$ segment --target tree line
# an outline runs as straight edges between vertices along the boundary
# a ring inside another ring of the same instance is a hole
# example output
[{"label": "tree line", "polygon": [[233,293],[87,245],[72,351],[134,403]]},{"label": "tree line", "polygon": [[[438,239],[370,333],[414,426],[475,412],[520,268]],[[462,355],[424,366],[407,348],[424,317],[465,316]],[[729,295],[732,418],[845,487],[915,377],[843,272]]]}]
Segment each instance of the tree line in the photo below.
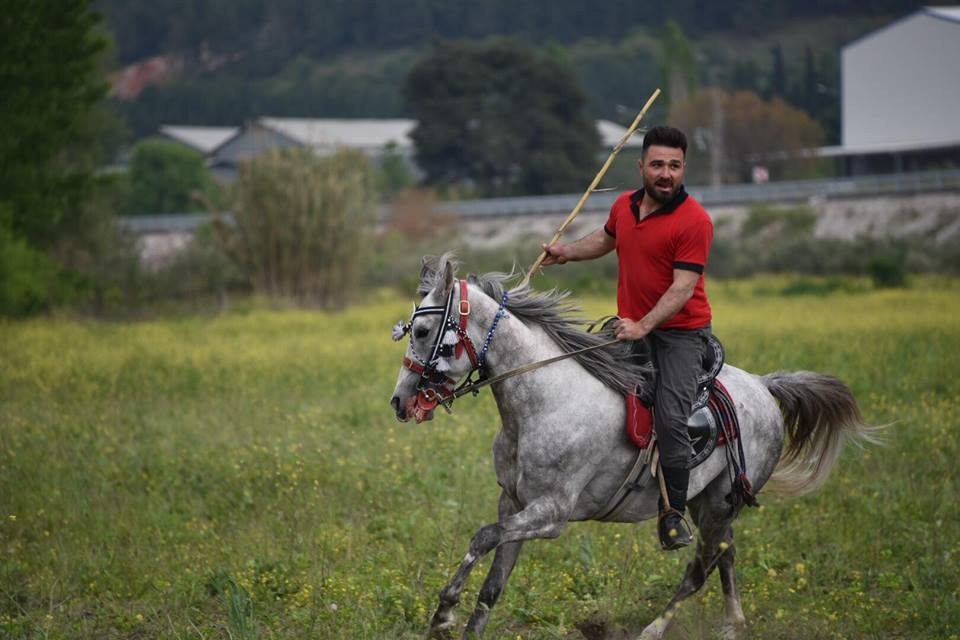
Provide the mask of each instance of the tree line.
[{"label": "tree line", "polygon": [[718,31],[734,32],[743,37],[756,37],[787,21],[834,16],[904,14],[921,5],[907,0],[875,0],[867,5],[853,0],[839,0],[829,3],[812,3],[802,0],[783,0],[773,3],[760,0],[723,0],[707,3],[690,0],[609,0],[601,5],[589,0],[533,0],[518,3],[513,0],[410,0],[399,3],[392,0],[352,0],[348,2],[310,2],[303,0],[102,0],[98,3],[116,36],[116,55],[121,64],[172,51],[205,51],[209,57],[247,51],[251,70],[267,76],[277,72],[286,60],[299,55],[320,58],[358,49],[385,50],[418,48],[434,39],[481,39],[493,36],[513,36],[538,45],[554,39],[567,45],[586,38],[610,41],[620,40],[639,26],[656,33],[669,17],[695,37]]},{"label": "tree line", "polygon": [[[651,88],[679,81],[697,86],[715,86],[730,91],[750,91],[768,100],[776,97],[809,113],[823,128],[825,144],[838,144],[840,135],[839,46],[878,24],[861,15],[847,26],[835,27],[827,39],[814,23],[782,45],[774,35],[742,37],[736,32],[702,37],[680,21],[634,26],[617,39],[583,38],[572,41],[513,37],[572,70],[587,96],[588,116],[627,123]],[[413,109],[403,90],[406,76],[437,42],[479,42],[447,38],[420,41],[399,49],[358,49],[326,55],[293,47],[294,38],[264,52],[262,38],[258,37],[233,54],[214,55],[205,39],[202,46],[171,50],[184,59],[184,69],[161,83],[149,85],[135,100],[114,102],[135,138],[151,134],[164,124],[226,125],[265,115],[283,117],[412,117]],[[689,61],[685,69],[675,68],[673,77],[663,69],[663,49]],[[490,36],[479,43],[498,39]]]}]

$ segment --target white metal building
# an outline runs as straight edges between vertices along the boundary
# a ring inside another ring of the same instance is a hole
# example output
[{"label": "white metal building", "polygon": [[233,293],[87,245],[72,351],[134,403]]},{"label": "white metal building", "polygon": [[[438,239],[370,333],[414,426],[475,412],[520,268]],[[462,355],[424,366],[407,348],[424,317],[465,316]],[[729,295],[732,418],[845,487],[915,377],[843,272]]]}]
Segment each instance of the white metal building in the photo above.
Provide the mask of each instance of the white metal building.
[{"label": "white metal building", "polygon": [[960,6],[927,7],[845,45],[842,52],[842,147],[823,150],[825,155],[853,157],[852,173],[861,173],[884,164],[894,164],[887,170],[910,170],[941,162],[950,163],[960,146]]}]

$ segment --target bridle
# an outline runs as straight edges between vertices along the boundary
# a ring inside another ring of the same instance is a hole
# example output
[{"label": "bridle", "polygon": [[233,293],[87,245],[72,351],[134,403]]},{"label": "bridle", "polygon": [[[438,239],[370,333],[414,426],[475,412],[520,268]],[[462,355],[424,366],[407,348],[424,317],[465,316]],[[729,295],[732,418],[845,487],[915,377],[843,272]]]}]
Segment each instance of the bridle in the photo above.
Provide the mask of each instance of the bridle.
[{"label": "bridle", "polygon": [[[469,393],[476,395],[481,388],[581,354],[619,344],[619,340],[613,339],[542,360],[530,363],[492,377],[487,377],[485,369],[486,355],[501,319],[507,316],[506,306],[508,295],[504,290],[499,307],[481,349],[477,351],[466,330],[471,308],[468,299],[467,281],[459,280],[460,300],[455,314],[452,306],[457,288],[453,286],[444,306],[415,307],[408,322],[399,321],[393,328],[393,340],[398,341],[411,331],[412,322],[418,317],[429,315],[444,315],[428,359],[421,359],[414,351],[411,337],[411,350],[415,360],[405,357],[402,366],[421,376],[417,385],[416,406],[424,414],[435,409],[438,403],[450,413],[453,400]],[[460,358],[464,351],[468,354],[472,367],[464,381],[457,386],[457,381],[443,373],[450,369],[446,359],[450,357]],[[478,379],[474,381],[472,375],[479,373]]]},{"label": "bridle", "polygon": [[[483,380],[487,353],[501,319],[507,316],[506,307],[508,293],[504,291],[495,317],[479,351],[466,331],[472,307],[468,298],[468,282],[462,278],[459,282],[459,301],[454,310],[454,301],[457,288],[453,286],[444,305],[415,307],[408,322],[399,321],[394,327],[393,338],[397,342],[406,334],[410,333],[414,320],[419,317],[431,315],[443,315],[430,355],[425,359],[420,357],[413,348],[413,336],[410,337],[412,358],[404,357],[402,366],[420,376],[417,386],[416,402],[419,409],[425,413],[432,410],[439,404],[449,412],[453,401],[464,388],[475,384],[472,378],[475,373]],[[472,367],[458,388],[456,380],[445,374],[450,368],[448,358],[459,359],[466,352]]]}]

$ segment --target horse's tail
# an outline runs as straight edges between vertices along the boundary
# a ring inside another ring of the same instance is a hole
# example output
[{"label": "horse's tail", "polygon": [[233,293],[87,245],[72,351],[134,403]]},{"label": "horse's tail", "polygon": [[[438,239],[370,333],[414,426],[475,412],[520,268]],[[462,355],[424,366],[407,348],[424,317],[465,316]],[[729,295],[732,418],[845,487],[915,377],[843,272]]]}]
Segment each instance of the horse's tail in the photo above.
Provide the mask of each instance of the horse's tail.
[{"label": "horse's tail", "polygon": [[879,443],[876,436],[879,429],[864,422],[854,396],[848,386],[836,377],[807,371],[793,372],[778,372],[762,376],[761,380],[774,397],[779,401],[784,420],[784,428],[788,441],[782,453],[777,466],[767,485],[768,490],[787,496],[798,496],[814,490],[825,481],[838,459],[846,441],[858,443]]}]

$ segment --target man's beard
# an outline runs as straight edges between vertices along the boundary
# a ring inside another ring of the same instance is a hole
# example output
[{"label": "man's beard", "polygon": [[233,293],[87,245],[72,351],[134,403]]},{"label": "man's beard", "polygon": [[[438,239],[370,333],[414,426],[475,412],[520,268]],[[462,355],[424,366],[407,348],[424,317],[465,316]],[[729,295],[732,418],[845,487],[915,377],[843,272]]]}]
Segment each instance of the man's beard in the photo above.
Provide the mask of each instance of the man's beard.
[{"label": "man's beard", "polygon": [[[645,177],[643,178],[644,186],[644,195],[650,197],[661,205],[665,204],[671,200],[676,195],[681,185],[671,180],[661,180],[659,187],[655,181],[651,182]],[[667,188],[667,192],[660,191]]]}]

